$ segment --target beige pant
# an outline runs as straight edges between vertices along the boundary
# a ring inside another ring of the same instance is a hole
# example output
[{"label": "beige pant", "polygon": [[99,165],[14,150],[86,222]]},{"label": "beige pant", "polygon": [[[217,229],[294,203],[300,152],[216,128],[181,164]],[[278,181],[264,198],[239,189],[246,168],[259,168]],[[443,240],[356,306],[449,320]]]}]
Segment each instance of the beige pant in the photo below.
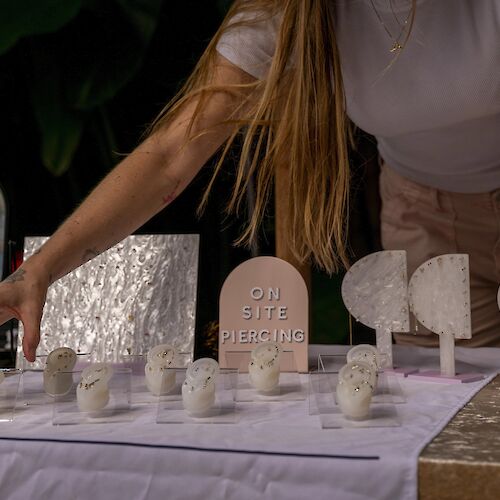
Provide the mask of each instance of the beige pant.
[{"label": "beige pant", "polygon": [[[489,193],[465,194],[448,192],[418,184],[403,177],[383,164],[380,179],[380,191],[382,200],[381,223],[382,247],[387,250],[396,249],[406,250],[408,255],[408,277],[421,264],[429,258],[446,253],[469,253],[472,315],[472,339],[457,341],[457,345],[482,346],[500,346],[500,313],[497,303],[497,294],[500,282],[500,189]],[[407,334],[395,334],[396,342],[400,344],[415,344],[434,347],[439,343],[437,335],[418,325],[417,335]]]}]

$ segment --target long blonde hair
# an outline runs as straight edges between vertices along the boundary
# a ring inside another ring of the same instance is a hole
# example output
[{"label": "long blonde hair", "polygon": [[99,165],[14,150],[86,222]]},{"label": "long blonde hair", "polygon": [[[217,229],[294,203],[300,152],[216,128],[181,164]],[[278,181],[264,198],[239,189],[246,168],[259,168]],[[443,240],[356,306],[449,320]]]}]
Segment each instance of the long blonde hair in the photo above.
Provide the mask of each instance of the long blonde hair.
[{"label": "long blonde hair", "polygon": [[[226,142],[210,182],[200,204],[199,211],[203,210],[215,179],[231,146],[240,133],[243,138],[234,189],[227,205],[228,213],[238,212],[244,204],[247,189],[253,177],[256,185],[255,206],[248,223],[236,244],[250,243],[255,239],[272,192],[273,180],[278,169],[285,169],[290,188],[283,227],[290,252],[300,262],[311,260],[328,272],[336,271],[341,264],[348,266],[346,244],[349,177],[348,143],[352,140],[352,129],[346,114],[340,59],[335,37],[334,14],[331,0],[236,0],[181,91],[165,108],[153,124],[153,131],[166,126],[186,103],[196,99],[197,103],[188,132],[189,140],[193,139],[192,127],[210,95],[217,92],[225,92],[239,96],[239,105],[224,123],[234,125],[233,132]],[[217,59],[216,47],[223,34],[253,23],[267,22],[274,16],[280,16],[275,52],[265,79],[241,85],[214,86],[212,80]]]}]

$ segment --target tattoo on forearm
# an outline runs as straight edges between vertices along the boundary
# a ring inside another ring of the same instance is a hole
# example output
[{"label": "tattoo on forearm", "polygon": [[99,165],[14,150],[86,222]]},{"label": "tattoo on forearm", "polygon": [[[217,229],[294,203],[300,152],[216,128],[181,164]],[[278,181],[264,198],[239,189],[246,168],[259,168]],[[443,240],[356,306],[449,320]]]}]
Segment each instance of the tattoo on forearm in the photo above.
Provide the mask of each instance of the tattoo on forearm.
[{"label": "tattoo on forearm", "polygon": [[21,281],[24,281],[24,276],[26,272],[24,269],[19,269],[5,279],[6,284],[7,283],[13,283]]},{"label": "tattoo on forearm", "polygon": [[100,252],[97,249],[93,248],[89,248],[91,249],[86,249],[82,256],[82,262],[84,263],[90,260],[99,255]]},{"label": "tattoo on forearm", "polygon": [[175,186],[171,193],[166,196],[163,197],[162,200],[164,204],[164,205],[168,205],[170,203],[175,199],[177,195],[176,192],[180,184],[180,181],[177,181]]}]

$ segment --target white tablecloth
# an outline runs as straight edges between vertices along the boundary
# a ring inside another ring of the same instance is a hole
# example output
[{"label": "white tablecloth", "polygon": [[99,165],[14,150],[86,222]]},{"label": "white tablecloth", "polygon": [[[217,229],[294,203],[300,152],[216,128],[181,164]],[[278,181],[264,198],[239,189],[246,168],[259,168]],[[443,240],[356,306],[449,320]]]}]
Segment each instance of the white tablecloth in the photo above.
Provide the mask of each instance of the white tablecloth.
[{"label": "white tablecloth", "polygon": [[[318,416],[309,416],[307,401],[272,403],[247,403],[237,405],[241,414],[238,424],[155,424],[156,408],[152,406],[134,409],[134,421],[128,423],[63,426],[53,426],[51,422],[52,410],[49,406],[19,409],[13,422],[0,424],[0,499],[72,499],[113,500],[157,498],[174,499],[302,499],[417,499],[417,462],[421,450],[446,424],[452,417],[489,379],[477,383],[448,385],[406,380],[400,381],[409,401],[397,407],[403,422],[401,427],[382,429],[321,429]],[[457,369],[493,373],[500,367],[500,349],[487,348],[469,349],[457,348]],[[438,350],[395,347],[395,360],[401,365],[412,365],[436,368],[439,364]],[[310,349],[311,360],[316,360],[318,352],[346,352],[344,347],[314,346]]]}]

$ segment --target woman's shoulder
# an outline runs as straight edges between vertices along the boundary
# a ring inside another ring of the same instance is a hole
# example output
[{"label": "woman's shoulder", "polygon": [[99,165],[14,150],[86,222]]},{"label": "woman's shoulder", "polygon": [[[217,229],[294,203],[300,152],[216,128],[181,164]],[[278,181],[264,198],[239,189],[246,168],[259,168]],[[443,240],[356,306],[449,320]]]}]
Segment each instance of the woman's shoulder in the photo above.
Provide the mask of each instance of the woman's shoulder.
[{"label": "woman's shoulder", "polygon": [[267,73],[275,51],[277,35],[281,18],[281,14],[254,11],[239,13],[231,18],[217,45],[217,51],[232,63],[256,78],[263,79]]}]

